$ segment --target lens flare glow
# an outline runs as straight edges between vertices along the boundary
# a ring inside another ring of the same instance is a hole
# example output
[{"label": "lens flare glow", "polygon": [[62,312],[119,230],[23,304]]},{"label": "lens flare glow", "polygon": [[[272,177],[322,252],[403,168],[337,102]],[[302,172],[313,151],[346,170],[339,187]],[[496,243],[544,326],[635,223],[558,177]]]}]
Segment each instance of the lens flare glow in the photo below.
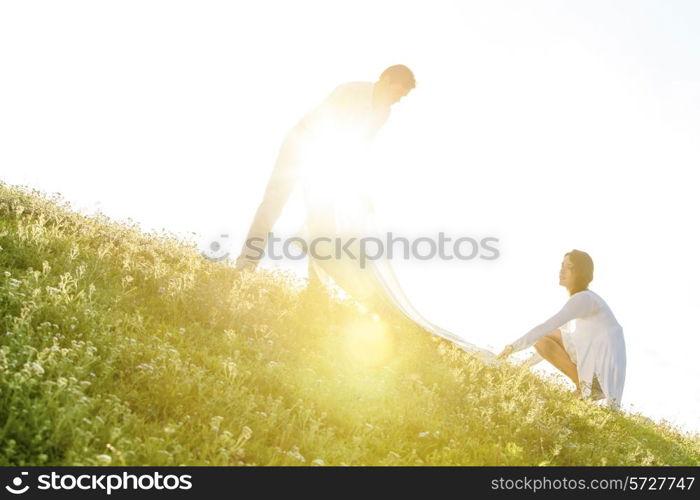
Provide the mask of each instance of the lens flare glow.
[{"label": "lens flare glow", "polygon": [[376,315],[363,317],[347,326],[344,331],[346,352],[353,361],[369,368],[377,368],[385,365],[394,358],[395,350],[395,343],[391,329]]}]

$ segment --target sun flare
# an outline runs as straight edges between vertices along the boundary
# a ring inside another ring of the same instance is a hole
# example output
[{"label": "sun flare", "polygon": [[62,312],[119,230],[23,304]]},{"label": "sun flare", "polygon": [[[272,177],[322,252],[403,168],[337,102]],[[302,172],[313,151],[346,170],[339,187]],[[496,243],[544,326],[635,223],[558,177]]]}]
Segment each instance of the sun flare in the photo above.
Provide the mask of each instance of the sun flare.
[{"label": "sun flare", "polygon": [[363,317],[347,326],[344,331],[346,349],[349,356],[353,361],[367,367],[374,368],[383,366],[393,359],[395,352],[395,343],[391,329],[376,315]]}]

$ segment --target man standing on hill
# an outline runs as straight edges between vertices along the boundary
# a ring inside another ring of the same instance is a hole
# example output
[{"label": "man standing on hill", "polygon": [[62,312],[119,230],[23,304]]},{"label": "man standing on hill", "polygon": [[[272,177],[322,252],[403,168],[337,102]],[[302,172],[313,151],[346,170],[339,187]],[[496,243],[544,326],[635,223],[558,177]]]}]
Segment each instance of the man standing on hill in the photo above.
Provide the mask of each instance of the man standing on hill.
[{"label": "man standing on hill", "polygon": [[[320,149],[332,149],[332,154],[326,156],[326,161],[334,162],[333,153],[338,158],[345,152],[373,140],[377,132],[387,120],[391,107],[415,87],[415,79],[411,70],[403,65],[395,65],[384,70],[376,82],[351,82],[339,85],[322,103],[298,122],[287,134],[280,148],[279,153],[263,197],[251,225],[236,263],[237,269],[254,269],[261,257],[267,241],[268,234],[272,229],[302,172],[304,163]],[[337,165],[320,165],[317,171],[305,169],[306,181],[314,182],[313,176],[334,176],[333,168]]]}]

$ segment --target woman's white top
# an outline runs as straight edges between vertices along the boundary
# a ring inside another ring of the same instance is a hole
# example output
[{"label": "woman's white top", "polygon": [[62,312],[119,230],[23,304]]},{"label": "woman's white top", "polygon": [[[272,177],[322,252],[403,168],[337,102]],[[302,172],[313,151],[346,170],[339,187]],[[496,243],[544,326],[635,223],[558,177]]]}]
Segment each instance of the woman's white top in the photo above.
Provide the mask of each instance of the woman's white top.
[{"label": "woman's white top", "polygon": [[594,377],[597,378],[609,406],[613,408],[619,408],[624,387],[626,368],[626,351],[623,330],[608,305],[601,297],[591,290],[585,290],[572,295],[560,311],[543,323],[535,327],[512,344],[514,352],[528,348],[545,335],[557,329],[561,330],[563,340],[567,351],[577,367],[582,396],[589,398]]}]

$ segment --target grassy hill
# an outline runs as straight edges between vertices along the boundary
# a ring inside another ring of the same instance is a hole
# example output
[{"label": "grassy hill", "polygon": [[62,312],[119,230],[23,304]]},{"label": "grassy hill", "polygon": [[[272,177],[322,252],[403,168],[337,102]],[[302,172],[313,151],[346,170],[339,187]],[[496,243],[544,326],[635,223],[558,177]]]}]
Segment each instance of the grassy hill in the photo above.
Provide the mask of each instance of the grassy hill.
[{"label": "grassy hill", "polygon": [[636,414],[617,413],[577,399],[556,378],[546,380],[513,365],[490,366],[398,317],[376,320],[320,288],[305,288],[291,276],[265,271],[241,274],[226,264],[206,261],[192,243],[183,243],[168,234],[144,234],[136,227],[74,213],[62,199],[0,183],[0,465],[228,465],[232,464],[269,465],[699,465],[700,438]]}]

